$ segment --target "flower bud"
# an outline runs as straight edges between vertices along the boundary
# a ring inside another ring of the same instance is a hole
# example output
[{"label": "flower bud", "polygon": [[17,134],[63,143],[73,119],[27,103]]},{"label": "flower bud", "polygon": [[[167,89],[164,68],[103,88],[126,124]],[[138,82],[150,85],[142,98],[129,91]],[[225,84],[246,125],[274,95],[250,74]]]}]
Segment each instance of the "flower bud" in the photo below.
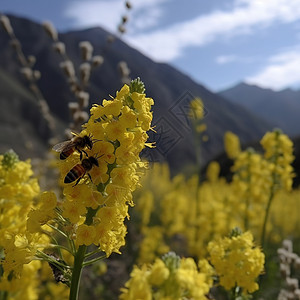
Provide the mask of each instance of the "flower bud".
[{"label": "flower bud", "polygon": [[74,66],[72,62],[73,61],[67,60],[65,61],[60,63],[60,67],[64,72],[66,75],[66,76],[71,78],[75,77],[75,71]]},{"label": "flower bud", "polygon": [[52,38],[52,40],[56,41],[58,37],[58,36],[57,32],[55,28],[51,22],[45,22],[42,24],[44,29],[48,35]]},{"label": "flower bud", "polygon": [[11,47],[15,50],[21,49],[21,44],[18,39],[14,38],[10,41],[10,43]]},{"label": "flower bud", "polygon": [[127,0],[125,4],[127,9],[131,9],[132,8],[132,4],[128,1]]},{"label": "flower bud", "polygon": [[122,23],[124,24],[128,22],[128,17],[126,16],[122,16]]},{"label": "flower bud", "polygon": [[95,67],[103,64],[104,60],[103,56],[99,55],[95,56],[93,56],[92,59],[92,66]]},{"label": "flower bud", "polygon": [[288,286],[291,290],[296,290],[298,287],[298,279],[294,278],[286,278],[286,282]]},{"label": "flower bud", "polygon": [[39,103],[40,109],[43,115],[49,114],[49,108],[47,103],[46,100],[42,99],[39,101]]},{"label": "flower bud", "polygon": [[284,240],[283,243],[283,248],[287,250],[289,252],[293,252],[293,244],[291,240]]},{"label": "flower bud", "polygon": [[107,38],[107,43],[111,44],[112,43],[115,41],[115,37],[113,35],[109,35]]},{"label": "flower bud", "polygon": [[1,161],[2,165],[5,169],[11,169],[15,164],[15,163],[19,162],[19,158],[17,154],[11,149],[5,153],[3,157],[3,160]]},{"label": "flower bud", "polygon": [[82,91],[80,91],[76,93],[77,99],[78,97],[79,106],[85,108],[88,106],[89,102],[89,93]]},{"label": "flower bud", "polygon": [[130,68],[129,70],[127,63],[124,61],[120,61],[118,65],[119,71],[120,72],[122,77],[126,77],[129,76],[130,72]]},{"label": "flower bud", "polygon": [[9,35],[13,34],[13,29],[11,25],[10,21],[8,17],[4,15],[3,14],[0,18],[0,21],[2,25],[5,30]]},{"label": "flower bud", "polygon": [[23,76],[29,81],[31,81],[33,78],[33,73],[32,69],[31,69],[28,67],[22,67],[20,71]]},{"label": "flower bud", "polygon": [[118,27],[118,31],[122,34],[126,32],[126,28],[122,25],[119,25]]},{"label": "flower bud", "polygon": [[76,102],[71,102],[67,104],[69,105],[68,106],[71,114],[73,115],[79,108],[79,104]]},{"label": "flower bud", "polygon": [[79,68],[80,72],[80,76],[82,83],[86,84],[87,83],[88,83],[90,76],[91,71],[91,67],[90,63],[86,62],[87,63],[82,63]]},{"label": "flower bud", "polygon": [[81,52],[81,56],[83,60],[87,60],[87,61],[91,60],[93,51],[93,47],[89,41],[83,41],[79,43],[80,50]]},{"label": "flower bud", "polygon": [[65,50],[65,44],[62,42],[55,42],[53,45],[54,50],[58,53],[62,55],[64,55],[66,51]]},{"label": "flower bud", "polygon": [[281,262],[280,266],[280,270],[281,276],[284,278],[288,278],[286,277],[290,276],[290,269],[289,265],[283,264]]},{"label": "flower bud", "polygon": [[300,257],[297,257],[295,260],[294,264],[296,269],[299,270],[300,270]]},{"label": "flower bud", "polygon": [[39,80],[41,77],[41,72],[37,70],[34,70],[33,72],[33,76],[35,80]]},{"label": "flower bud", "polygon": [[82,123],[86,122],[89,118],[89,116],[87,112],[83,111],[76,111],[73,116],[74,121],[77,123]]},{"label": "flower bud", "polygon": [[31,67],[35,64],[36,60],[36,57],[32,55],[30,55],[27,57],[27,61],[28,63]]}]

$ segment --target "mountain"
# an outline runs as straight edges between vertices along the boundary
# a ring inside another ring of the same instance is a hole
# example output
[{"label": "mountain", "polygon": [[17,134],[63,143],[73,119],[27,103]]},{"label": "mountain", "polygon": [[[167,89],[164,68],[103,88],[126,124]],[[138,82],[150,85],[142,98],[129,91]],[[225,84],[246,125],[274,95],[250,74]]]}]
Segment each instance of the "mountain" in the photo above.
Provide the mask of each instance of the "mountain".
[{"label": "mountain", "polygon": [[256,115],[274,124],[290,136],[295,136],[300,134],[299,120],[300,110],[300,90],[296,91],[291,89],[285,89],[281,91],[274,91],[270,89],[266,89],[253,85],[249,85],[245,83],[241,83],[233,87],[222,91],[218,93],[220,95],[233,103],[241,105],[248,109]]},{"label": "mountain", "polygon": [[[78,70],[81,60],[78,45],[80,41],[90,41],[94,48],[94,55],[101,54],[104,58],[103,65],[93,71],[88,88],[90,95],[91,103],[101,103],[102,99],[114,94],[122,85],[118,71],[118,63],[125,60],[130,69],[131,78],[140,77],[145,84],[147,96],[153,97],[155,104],[153,109],[156,133],[151,133],[150,140],[156,142],[157,148],[144,152],[144,156],[153,161],[167,160],[175,171],[195,163],[194,142],[193,133],[187,115],[189,102],[195,97],[202,98],[206,115],[204,120],[207,125],[209,139],[203,146],[202,154],[205,161],[212,158],[217,154],[223,152],[223,136],[226,130],[232,131],[239,135],[243,143],[259,140],[266,131],[274,127],[272,122],[267,122],[251,113],[241,105],[235,104],[212,92],[194,81],[188,76],[167,64],[157,63],[146,57],[117,38],[114,43],[107,45],[107,39],[110,34],[101,28],[93,28],[85,30],[68,32],[59,34],[59,40],[65,43],[68,55]],[[23,158],[39,155],[47,148],[47,130],[41,131],[43,121],[37,109],[37,104],[29,91],[26,83],[20,75],[20,68],[14,52],[11,48],[9,38],[4,30],[0,30],[0,43],[1,47],[0,64],[1,75],[5,80],[0,81],[0,95],[2,132],[0,136],[1,151],[11,148],[21,152]],[[54,117],[61,128],[57,135],[63,140],[63,129],[70,120],[68,107],[68,103],[75,100],[70,90],[59,64],[62,60],[59,54],[55,53],[52,48],[52,42],[45,32],[41,25],[24,18],[8,15],[16,36],[22,44],[23,52],[27,55],[34,55],[36,59],[35,69],[41,71],[41,78],[38,83]],[[25,146],[25,140],[35,146],[28,150]]]}]

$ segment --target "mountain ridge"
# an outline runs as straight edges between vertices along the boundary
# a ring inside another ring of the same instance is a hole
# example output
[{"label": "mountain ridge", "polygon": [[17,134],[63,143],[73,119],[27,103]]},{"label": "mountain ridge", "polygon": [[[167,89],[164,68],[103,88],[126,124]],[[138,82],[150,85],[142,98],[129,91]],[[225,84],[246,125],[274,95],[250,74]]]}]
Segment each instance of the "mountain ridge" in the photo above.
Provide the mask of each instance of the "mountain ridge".
[{"label": "mountain ridge", "polygon": [[271,89],[262,88],[255,85],[250,85],[242,82],[232,87],[217,93],[221,96],[234,103],[242,105],[253,113],[272,123],[277,127],[281,128],[284,132],[291,136],[296,136],[300,134],[299,123],[298,119],[300,114],[300,90],[294,90],[289,88],[278,91],[275,91]]},{"label": "mountain ridge", "polygon": [[[107,47],[106,39],[111,34],[99,27],[88,29],[59,33],[59,40],[65,43],[68,55],[77,69],[81,61],[78,46],[81,41],[90,41],[94,48],[95,55],[104,55],[104,62],[102,66],[91,74],[90,83],[88,89],[92,103],[107,98],[115,93],[122,85],[117,68],[119,61],[126,61],[131,71],[131,78],[139,77],[145,82],[147,96],[152,97],[155,102],[154,109],[154,124],[159,129],[157,134],[151,134],[150,138],[157,141],[157,148],[147,154],[154,161],[166,160],[177,170],[188,164],[193,165],[195,161],[193,134],[187,119],[182,117],[182,113],[194,97],[202,98],[207,114],[204,121],[207,125],[209,140],[203,146],[203,154],[204,160],[212,159],[216,154],[223,152],[223,136],[226,130],[233,131],[240,136],[242,144],[260,139],[265,132],[273,128],[272,124],[254,115],[240,105],[234,104],[220,96],[215,94],[191,79],[188,75],[165,63],[157,63],[146,57],[136,50],[117,38],[114,43]],[[62,60],[59,55],[52,50],[52,42],[45,33],[41,25],[24,18],[8,15],[14,29],[16,36],[21,42],[25,55],[35,55],[37,59],[35,69],[41,71],[42,76],[38,84],[47,101],[51,111],[56,118],[65,124],[69,121],[68,103],[74,100],[59,64]],[[9,45],[9,39],[4,31],[0,31],[0,43],[2,47],[2,52],[0,58],[0,66],[8,75],[25,84],[19,73],[19,66],[16,62],[16,58]],[[168,140],[172,146],[166,149],[165,140]],[[0,98],[2,102],[8,99]],[[1,143],[7,143],[4,138]]]}]

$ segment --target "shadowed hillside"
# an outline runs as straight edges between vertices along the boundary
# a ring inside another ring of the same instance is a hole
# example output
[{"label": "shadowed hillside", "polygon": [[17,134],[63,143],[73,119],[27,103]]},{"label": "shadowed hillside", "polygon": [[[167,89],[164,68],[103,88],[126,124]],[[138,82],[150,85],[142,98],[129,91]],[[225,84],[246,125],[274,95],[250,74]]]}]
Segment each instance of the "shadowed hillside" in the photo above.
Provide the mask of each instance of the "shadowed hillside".
[{"label": "shadowed hillside", "polygon": [[[243,143],[259,140],[265,132],[274,126],[251,113],[240,105],[231,102],[211,92],[184,74],[167,64],[156,63],[118,39],[109,46],[106,41],[109,33],[100,28],[93,28],[85,30],[61,33],[58,38],[66,44],[67,53],[77,67],[80,61],[78,44],[82,41],[89,41],[93,44],[95,54],[101,54],[105,58],[103,65],[92,74],[89,87],[91,103],[99,103],[103,98],[107,98],[122,86],[117,68],[119,61],[126,61],[131,71],[131,78],[139,77],[145,82],[147,96],[153,97],[155,101],[154,112],[154,122],[157,134],[151,134],[151,139],[157,141],[157,149],[144,153],[151,160],[167,160],[176,171],[186,165],[194,163],[195,159],[192,132],[189,122],[186,116],[189,102],[195,97],[202,97],[207,114],[205,119],[208,129],[209,140],[204,145],[203,156],[205,160],[210,159],[223,151],[223,136],[225,131],[230,130],[237,134]],[[43,153],[48,132],[42,130],[42,121],[25,84],[19,73],[19,67],[15,54],[9,45],[8,35],[1,28],[0,33],[0,41],[1,49],[0,62],[1,74],[6,78],[0,82],[0,89],[6,91],[0,95],[1,106],[1,123],[6,123],[5,130],[1,136],[1,151],[12,147],[19,151],[23,141],[21,137],[25,137],[34,145],[35,151],[25,150],[21,153],[26,157]],[[8,16],[14,29],[16,37],[21,41],[25,55],[36,55],[36,63],[35,68],[41,72],[42,76],[39,82],[40,88],[49,105],[52,114],[65,125],[69,120],[68,103],[74,100],[59,64],[62,58],[53,51],[50,40],[43,30],[42,26],[29,20],[12,16]],[[7,80],[14,82],[14,85],[6,85]],[[9,122],[9,116],[13,116],[14,123]],[[18,126],[22,126],[22,132],[16,131]],[[26,126],[21,122],[26,119]],[[19,89],[13,88],[18,84]],[[27,105],[28,101],[33,104]]]},{"label": "shadowed hillside", "polygon": [[261,88],[257,86],[241,83],[226,90],[220,92],[219,95],[224,97],[233,103],[241,105],[256,115],[274,124],[290,136],[295,136],[300,134],[299,120],[300,110],[300,91],[296,91],[291,89],[285,89],[277,92],[270,89]]}]

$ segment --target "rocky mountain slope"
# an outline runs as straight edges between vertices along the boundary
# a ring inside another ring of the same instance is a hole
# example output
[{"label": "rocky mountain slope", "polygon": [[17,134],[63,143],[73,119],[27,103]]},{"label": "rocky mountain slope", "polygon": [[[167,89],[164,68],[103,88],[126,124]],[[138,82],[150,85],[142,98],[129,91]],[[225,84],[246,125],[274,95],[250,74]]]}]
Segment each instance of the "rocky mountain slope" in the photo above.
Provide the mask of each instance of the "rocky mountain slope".
[{"label": "rocky mountain slope", "polygon": [[[92,28],[87,30],[59,33],[59,40],[65,43],[67,52],[77,69],[81,61],[78,45],[81,41],[90,41],[94,48],[94,53],[102,55],[104,59],[104,64],[92,73],[88,90],[90,94],[91,103],[101,103],[102,99],[114,94],[122,85],[118,71],[118,63],[125,60],[130,70],[131,78],[140,77],[145,83],[147,95],[154,98],[155,102],[154,110],[154,122],[157,132],[151,134],[151,139],[157,142],[156,149],[144,153],[150,160],[155,161],[167,160],[175,171],[195,163],[194,142],[191,126],[186,116],[189,102],[195,97],[199,97],[203,100],[206,112],[205,121],[207,125],[209,139],[203,146],[203,153],[204,160],[210,159],[223,151],[223,136],[225,131],[229,130],[234,132],[240,136],[242,142],[246,143],[260,139],[266,131],[274,127],[272,122],[268,122],[250,112],[241,105],[233,103],[210,91],[170,65],[154,62],[126,44],[118,38],[111,45],[107,45],[107,39],[110,34],[101,28]],[[10,46],[10,42],[7,34],[1,27],[0,34],[0,100],[1,106],[0,113],[1,131],[0,138],[1,152],[12,147],[24,158],[43,154],[47,146],[47,130],[43,130],[43,120],[37,109],[37,104],[23,79],[20,75],[20,67],[15,55]],[[35,68],[41,72],[39,86],[50,108],[51,113],[55,118],[61,129],[58,133],[63,139],[63,130],[70,118],[67,104],[74,99],[59,64],[62,60],[60,56],[52,50],[52,41],[45,33],[41,25],[26,19],[13,16],[8,16],[14,29],[16,37],[21,41],[23,52],[27,55],[34,55],[36,59]]]}]

